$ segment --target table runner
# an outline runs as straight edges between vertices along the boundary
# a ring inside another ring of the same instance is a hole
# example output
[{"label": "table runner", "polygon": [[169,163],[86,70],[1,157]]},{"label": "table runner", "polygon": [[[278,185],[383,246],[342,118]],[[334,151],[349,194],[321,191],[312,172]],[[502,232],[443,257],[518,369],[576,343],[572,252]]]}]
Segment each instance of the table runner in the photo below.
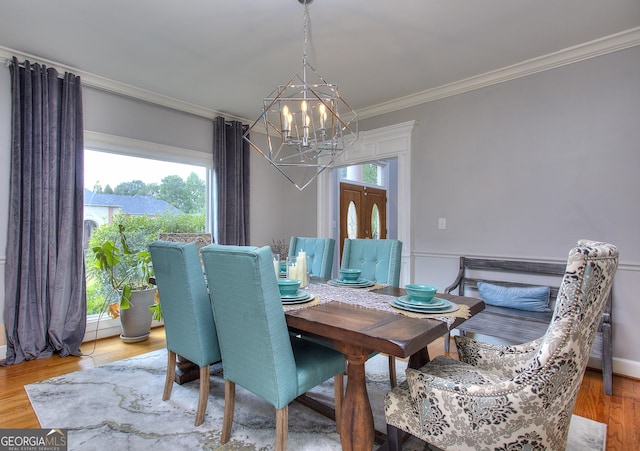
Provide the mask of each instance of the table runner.
[{"label": "table runner", "polygon": [[440,313],[424,313],[410,312],[392,307],[389,302],[394,296],[372,292],[370,291],[384,287],[378,284],[367,289],[363,289],[343,287],[335,287],[327,284],[319,283],[313,283],[304,290],[315,296],[314,300],[304,304],[296,304],[283,306],[288,311],[300,309],[335,301],[346,303],[360,307],[385,311],[396,314],[401,314],[416,318],[429,318],[439,320],[445,322],[450,330],[457,316],[466,319],[470,317],[470,312],[468,306],[461,304],[456,304],[459,308],[457,311],[444,314]]}]

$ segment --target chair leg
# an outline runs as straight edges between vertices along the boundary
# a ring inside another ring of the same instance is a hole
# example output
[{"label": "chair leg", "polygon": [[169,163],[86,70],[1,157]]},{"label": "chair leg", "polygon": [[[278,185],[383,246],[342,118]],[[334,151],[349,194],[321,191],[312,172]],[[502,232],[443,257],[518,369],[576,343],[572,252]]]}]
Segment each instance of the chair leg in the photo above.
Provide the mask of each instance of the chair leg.
[{"label": "chair leg", "polygon": [[235,395],[235,383],[229,380],[225,380],[225,403],[223,421],[223,425],[221,433],[221,444],[227,443],[229,441],[232,427],[234,413]]},{"label": "chair leg", "polygon": [[387,424],[387,451],[401,451],[404,432],[394,426]]},{"label": "chair leg", "polygon": [[604,392],[607,396],[612,394],[612,335],[611,324],[602,323],[603,344],[602,361],[602,367],[604,387]]},{"label": "chair leg", "polygon": [[195,426],[199,426],[203,423],[208,400],[210,385],[210,366],[209,365],[200,368],[200,373],[199,377],[200,381],[199,390],[199,398],[195,422]]},{"label": "chair leg", "polygon": [[449,355],[450,349],[450,332],[448,332],[443,336],[444,342],[444,351],[445,355]]},{"label": "chair leg", "polygon": [[173,385],[175,377],[176,369],[176,353],[172,351],[168,350],[168,357],[166,375],[164,390],[162,400],[165,401],[169,399],[171,395]]},{"label": "chair leg", "polygon": [[341,414],[342,405],[344,390],[344,377],[342,373],[340,373],[334,376],[334,396],[335,414],[335,418],[336,426],[339,433],[340,428]]},{"label": "chair leg", "polygon": [[389,362],[389,374],[390,384],[391,388],[395,388],[397,386],[396,365],[396,360],[394,356],[388,356]]},{"label": "chair leg", "polygon": [[275,451],[286,451],[287,446],[288,426],[288,405],[280,409],[276,409],[276,436]]}]

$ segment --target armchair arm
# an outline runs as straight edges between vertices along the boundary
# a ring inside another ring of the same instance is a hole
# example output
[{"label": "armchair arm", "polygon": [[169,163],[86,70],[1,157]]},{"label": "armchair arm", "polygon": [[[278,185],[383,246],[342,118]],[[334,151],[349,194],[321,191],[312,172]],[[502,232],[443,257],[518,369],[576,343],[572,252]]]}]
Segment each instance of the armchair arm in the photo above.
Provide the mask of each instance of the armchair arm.
[{"label": "armchair arm", "polygon": [[538,351],[542,338],[530,342],[517,345],[503,345],[480,342],[464,336],[456,336],[454,337],[460,360],[475,367],[490,371],[501,375],[505,377],[512,377],[517,372],[522,370],[530,365],[531,359]]},{"label": "armchair arm", "polygon": [[[515,431],[531,434],[532,439],[539,438],[538,434],[546,435],[548,426],[541,400],[532,391],[530,386],[476,369],[451,359],[444,359],[438,364],[439,357],[426,366],[424,370],[435,370],[436,375],[416,370],[407,370],[407,382],[413,407],[405,415],[393,405],[394,400],[402,399],[392,393],[387,396],[386,405],[387,423],[405,430],[439,448],[446,449],[494,449],[500,443],[500,437],[512,436],[508,442],[513,442],[517,438],[511,434]],[[524,415],[522,405],[527,405],[529,411]],[[412,410],[417,417],[409,418]],[[435,363],[435,367],[426,368]],[[448,379],[452,375],[456,375],[453,379]],[[450,370],[443,367],[451,366]]]}]

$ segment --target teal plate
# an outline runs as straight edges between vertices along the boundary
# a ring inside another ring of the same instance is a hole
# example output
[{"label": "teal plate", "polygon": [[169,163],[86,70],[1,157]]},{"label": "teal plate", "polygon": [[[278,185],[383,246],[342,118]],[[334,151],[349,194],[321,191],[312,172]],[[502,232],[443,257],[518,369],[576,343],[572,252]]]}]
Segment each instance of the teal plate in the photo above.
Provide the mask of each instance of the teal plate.
[{"label": "teal plate", "polygon": [[282,304],[285,305],[303,304],[311,301],[315,298],[312,294],[307,297],[302,299],[296,300],[288,300],[282,299]]},{"label": "teal plate", "polygon": [[376,284],[375,283],[366,279],[359,278],[358,281],[348,282],[344,281],[341,279],[333,279],[327,282],[329,285],[341,287],[362,288],[370,287]]},{"label": "teal plate", "polygon": [[459,306],[450,302],[448,306],[441,307],[433,309],[415,308],[415,307],[403,305],[396,302],[397,300],[396,298],[389,300],[389,304],[396,308],[403,310],[419,313],[430,314],[449,313],[457,311],[459,308]]},{"label": "teal plate", "polygon": [[306,300],[310,298],[311,294],[303,290],[299,290],[293,295],[281,295],[281,299],[283,302],[288,301],[293,301]]},{"label": "teal plate", "polygon": [[411,297],[407,295],[396,298],[396,302],[397,304],[420,309],[436,309],[446,307],[448,307],[451,303],[447,300],[440,298],[435,297],[428,303],[424,303],[418,302],[410,298]]}]

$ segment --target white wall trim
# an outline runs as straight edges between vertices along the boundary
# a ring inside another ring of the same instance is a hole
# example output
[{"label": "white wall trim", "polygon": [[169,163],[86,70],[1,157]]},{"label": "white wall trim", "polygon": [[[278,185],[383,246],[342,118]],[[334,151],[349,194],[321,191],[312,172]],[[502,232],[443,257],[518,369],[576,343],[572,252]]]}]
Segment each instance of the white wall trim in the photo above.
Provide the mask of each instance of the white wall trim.
[{"label": "white wall trim", "polygon": [[[458,260],[461,255],[474,258],[484,258],[506,260],[522,260],[523,256],[511,255],[502,255],[494,254],[490,255],[484,254],[475,254],[467,253],[463,254],[447,253],[438,253],[417,251],[413,251],[410,255],[414,258],[434,258],[453,259]],[[566,263],[566,259],[561,259],[536,256],[532,257],[528,256],[524,259],[530,261],[548,263]],[[618,270],[640,272],[640,263],[636,262],[620,262],[618,265]]]},{"label": "white wall trim", "polygon": [[48,67],[54,68],[60,73],[69,72],[81,77],[82,83],[85,86],[104,91],[126,96],[147,102],[207,118],[214,118],[218,116],[223,116],[228,120],[235,120],[248,122],[247,119],[235,117],[212,109],[190,103],[174,98],[153,92],[135,86],[120,82],[70,66],[57,62],[42,58],[38,56],[1,46],[0,47],[0,62],[7,64],[11,61],[14,56],[21,60],[28,60],[32,63],[44,64]]},{"label": "white wall trim", "polygon": [[153,159],[157,159],[185,164],[194,164],[201,165],[211,168],[213,161],[213,154],[182,148],[140,140],[86,130],[84,132],[84,142],[85,148],[110,153],[115,153],[138,157],[143,157]]},{"label": "white wall trim", "polygon": [[[447,97],[563,66],[635,46],[640,45],[640,26],[631,29],[512,65],[445,85],[359,110],[358,115],[362,119],[400,110]],[[33,62],[38,62],[54,68],[60,72],[71,72],[80,76],[84,85],[96,89],[122,95],[207,118],[223,116],[228,120],[236,120],[247,123],[253,123],[253,119],[241,118],[198,105],[193,104],[110,79],[53,61],[48,60],[23,52],[0,46],[0,62],[7,63],[15,56],[20,59],[27,59]]]},{"label": "white wall trim", "polygon": [[[398,187],[398,207],[397,220],[398,238],[403,244],[400,282],[401,286],[409,282],[412,271],[411,250],[412,246],[411,237],[411,161],[412,135],[418,121],[409,121],[402,123],[368,131],[360,132],[359,137],[353,146],[343,153],[337,161],[335,166],[343,166],[384,159],[398,158],[398,179],[403,181]],[[337,230],[333,228],[332,213],[334,207],[333,202],[337,198],[336,187],[334,183],[334,169],[324,171],[318,176],[317,203],[317,230],[318,236],[332,237]]]},{"label": "white wall trim", "polygon": [[636,379],[640,379],[640,362],[619,358],[614,357],[612,364],[613,369],[613,373],[617,375],[621,375],[627,377],[631,377]]},{"label": "white wall trim", "polygon": [[492,71],[474,76],[448,84],[359,110],[357,115],[362,119],[396,111],[500,83],[578,62],[628,48],[640,45],[640,26],[622,32],[588,42]]},{"label": "white wall trim", "polygon": [[[115,336],[120,336],[122,332],[121,323],[119,319],[112,319],[108,317],[104,317],[98,321],[97,316],[94,316],[88,319],[83,340],[82,343],[92,342],[104,338]],[[151,328],[162,326],[163,322],[153,320],[152,323]]]}]

